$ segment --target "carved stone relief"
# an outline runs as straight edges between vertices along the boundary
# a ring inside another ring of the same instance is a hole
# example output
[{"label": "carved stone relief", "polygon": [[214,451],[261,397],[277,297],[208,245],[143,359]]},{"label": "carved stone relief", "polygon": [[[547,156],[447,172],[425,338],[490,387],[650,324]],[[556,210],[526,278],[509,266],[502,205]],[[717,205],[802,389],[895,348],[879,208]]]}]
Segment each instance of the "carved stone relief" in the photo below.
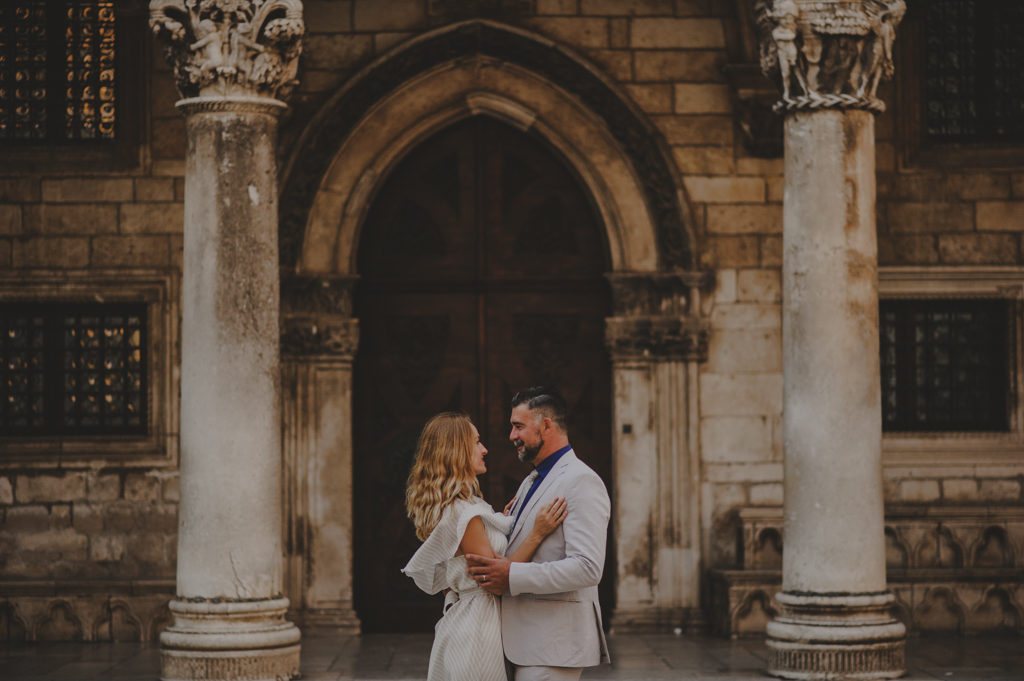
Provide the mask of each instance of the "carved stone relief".
[{"label": "carved stone relief", "polygon": [[756,0],[756,11],[761,50],[761,65],[766,75],[779,77],[783,96],[775,109],[788,111],[826,108],[884,110],[884,103],[877,98],[878,82],[893,75],[893,46],[896,30],[906,11],[905,0]]},{"label": "carved stone relief", "polygon": [[257,96],[286,100],[295,86],[304,27],[301,0],[151,0],[150,5],[150,27],[157,36],[165,41],[167,59],[174,67],[179,93],[185,98],[212,96]]}]

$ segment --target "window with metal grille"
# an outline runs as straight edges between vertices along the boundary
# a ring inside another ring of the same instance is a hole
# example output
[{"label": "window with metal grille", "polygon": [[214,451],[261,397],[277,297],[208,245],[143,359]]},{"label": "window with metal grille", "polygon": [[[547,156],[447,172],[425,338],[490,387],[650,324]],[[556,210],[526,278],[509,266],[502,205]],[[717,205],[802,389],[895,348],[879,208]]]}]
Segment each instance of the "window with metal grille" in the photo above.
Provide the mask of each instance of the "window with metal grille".
[{"label": "window with metal grille", "polygon": [[0,142],[44,142],[113,141],[117,133],[117,25],[114,0],[4,0],[0,5]]},{"label": "window with metal grille", "polygon": [[903,300],[885,299],[880,302],[880,334],[883,430],[891,432],[906,431],[1005,431],[1009,429],[1010,364],[1008,343],[1010,304],[1007,300],[985,299],[925,299]]},{"label": "window with metal grille", "polygon": [[942,142],[979,142],[1024,141],[1024,48],[1024,2],[1003,0],[929,0],[925,7],[926,61],[925,65],[926,99],[924,126],[928,138]]},{"label": "window with metal grille", "polygon": [[147,433],[147,310],[145,304],[82,304],[78,303],[20,304],[0,304],[0,436],[130,435]]}]

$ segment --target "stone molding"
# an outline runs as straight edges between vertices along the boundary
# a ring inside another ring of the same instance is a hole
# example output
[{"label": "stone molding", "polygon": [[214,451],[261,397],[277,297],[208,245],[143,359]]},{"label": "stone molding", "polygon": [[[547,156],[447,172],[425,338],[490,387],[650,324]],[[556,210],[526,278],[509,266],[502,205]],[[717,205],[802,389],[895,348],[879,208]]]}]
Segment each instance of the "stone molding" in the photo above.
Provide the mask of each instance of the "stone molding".
[{"label": "stone molding", "polygon": [[296,85],[302,34],[305,30],[301,0],[151,0],[149,24],[154,33],[166,43],[166,57],[174,68],[178,90],[183,98],[205,97],[216,98],[243,95],[253,95],[286,101]]},{"label": "stone molding", "polygon": [[212,651],[200,653],[193,651],[184,652],[171,650],[161,650],[161,679],[165,681],[205,681],[211,679],[230,679],[240,681],[261,681],[265,679],[290,679],[299,677],[300,646],[296,645],[285,648],[266,650],[247,650],[240,656],[238,651]]},{"label": "stone molding", "polygon": [[353,292],[357,276],[341,276],[292,274],[282,275],[281,288],[282,328],[281,333],[281,352],[285,359],[308,358],[327,358],[351,361],[357,352],[359,340],[359,321],[353,317]]},{"label": "stone molding", "polygon": [[337,276],[326,275],[281,274],[281,304],[284,314],[323,315],[352,316],[354,287],[358,277],[354,275]]},{"label": "stone molding", "polygon": [[777,111],[801,111],[827,109],[865,109],[877,113],[885,110],[885,105],[877,96],[879,81],[893,77],[893,47],[896,29],[906,11],[905,0],[757,0],[756,9],[762,70],[771,77],[779,76],[783,98],[774,105]]},{"label": "stone molding", "polygon": [[233,96],[215,99],[204,97],[199,97],[183,99],[176,103],[176,107],[187,115],[209,113],[222,113],[227,112],[234,113],[263,114],[278,117],[287,107],[280,100],[257,97],[237,97]]},{"label": "stone molding", "polygon": [[281,352],[284,359],[324,357],[352,360],[357,352],[359,341],[359,325],[357,319],[349,317],[321,318],[313,319],[306,317],[291,317],[284,319],[281,337]]},{"label": "stone molding", "polygon": [[614,362],[642,361],[706,361],[710,331],[710,321],[700,313],[700,293],[709,288],[712,280],[710,273],[686,271],[672,271],[650,273],[618,272],[607,275],[612,291],[613,317],[606,319],[605,343]]}]

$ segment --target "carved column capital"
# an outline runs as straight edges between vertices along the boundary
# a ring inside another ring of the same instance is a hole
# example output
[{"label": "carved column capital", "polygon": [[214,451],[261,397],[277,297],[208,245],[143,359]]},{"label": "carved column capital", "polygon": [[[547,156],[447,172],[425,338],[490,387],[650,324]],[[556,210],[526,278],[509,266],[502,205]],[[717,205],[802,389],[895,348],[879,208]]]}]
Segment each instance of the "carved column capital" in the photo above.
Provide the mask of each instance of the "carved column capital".
[{"label": "carved column capital", "polygon": [[755,0],[762,68],[769,77],[779,76],[783,97],[774,107],[781,111],[797,111],[821,109],[864,109],[879,113],[885,109],[884,103],[876,97],[880,79],[891,77],[894,71],[893,50],[896,29],[906,11],[905,0]]},{"label": "carved column capital", "polygon": [[355,276],[321,276],[292,274],[282,276],[281,289],[282,318],[281,353],[288,357],[326,357],[351,361],[357,353],[359,338],[358,320],[352,317]]},{"label": "carved column capital", "polygon": [[285,101],[295,87],[304,26],[301,0],[150,0],[150,26],[154,33],[166,43],[166,57],[174,68],[179,92],[183,98],[233,99],[258,97]]},{"label": "carved column capital", "polygon": [[642,361],[702,361],[706,360],[710,327],[708,321],[701,312],[700,298],[702,290],[708,289],[712,280],[710,273],[682,271],[664,272],[618,272],[607,275],[612,289],[613,317],[606,319],[605,343],[614,362]]}]

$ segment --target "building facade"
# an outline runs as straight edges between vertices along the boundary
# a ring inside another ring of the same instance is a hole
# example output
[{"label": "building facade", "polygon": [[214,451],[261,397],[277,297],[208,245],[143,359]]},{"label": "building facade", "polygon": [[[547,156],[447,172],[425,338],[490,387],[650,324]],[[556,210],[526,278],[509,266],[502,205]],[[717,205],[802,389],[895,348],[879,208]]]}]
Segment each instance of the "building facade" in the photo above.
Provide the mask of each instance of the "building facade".
[{"label": "building facade", "polygon": [[[484,494],[500,508],[526,472],[505,448],[508,399],[521,386],[556,382],[570,401],[570,440],[610,487],[614,510],[601,600],[612,630],[712,630],[734,636],[760,633],[796,606],[776,597],[783,585],[784,525],[791,545],[860,544],[862,526],[877,536],[845,559],[852,584],[874,569],[896,619],[910,631],[1024,629],[1024,416],[1021,340],[1024,287],[1024,116],[1016,84],[1024,12],[985,2],[890,3],[713,0],[323,0],[103,2],[18,3],[0,11],[4,92],[0,180],[0,351],[4,352],[0,444],[0,635],[7,640],[151,640],[164,631],[165,670],[201,622],[251,616],[265,623],[252,647],[298,655],[296,624],[354,631],[430,630],[438,609],[397,572],[418,544],[401,507],[404,482],[420,425],[434,412],[456,407],[471,414],[491,452]],[[821,305],[801,308],[800,278],[854,239],[867,233],[859,270],[823,293]],[[876,397],[865,421],[793,404],[788,395],[839,395],[857,376]],[[811,529],[798,530],[786,509],[811,488],[866,504],[866,520],[801,506]],[[788,467],[798,457],[827,464],[822,479],[797,480]],[[825,237],[835,207],[847,242]],[[826,184],[829,159],[841,161],[839,184]]]}]

